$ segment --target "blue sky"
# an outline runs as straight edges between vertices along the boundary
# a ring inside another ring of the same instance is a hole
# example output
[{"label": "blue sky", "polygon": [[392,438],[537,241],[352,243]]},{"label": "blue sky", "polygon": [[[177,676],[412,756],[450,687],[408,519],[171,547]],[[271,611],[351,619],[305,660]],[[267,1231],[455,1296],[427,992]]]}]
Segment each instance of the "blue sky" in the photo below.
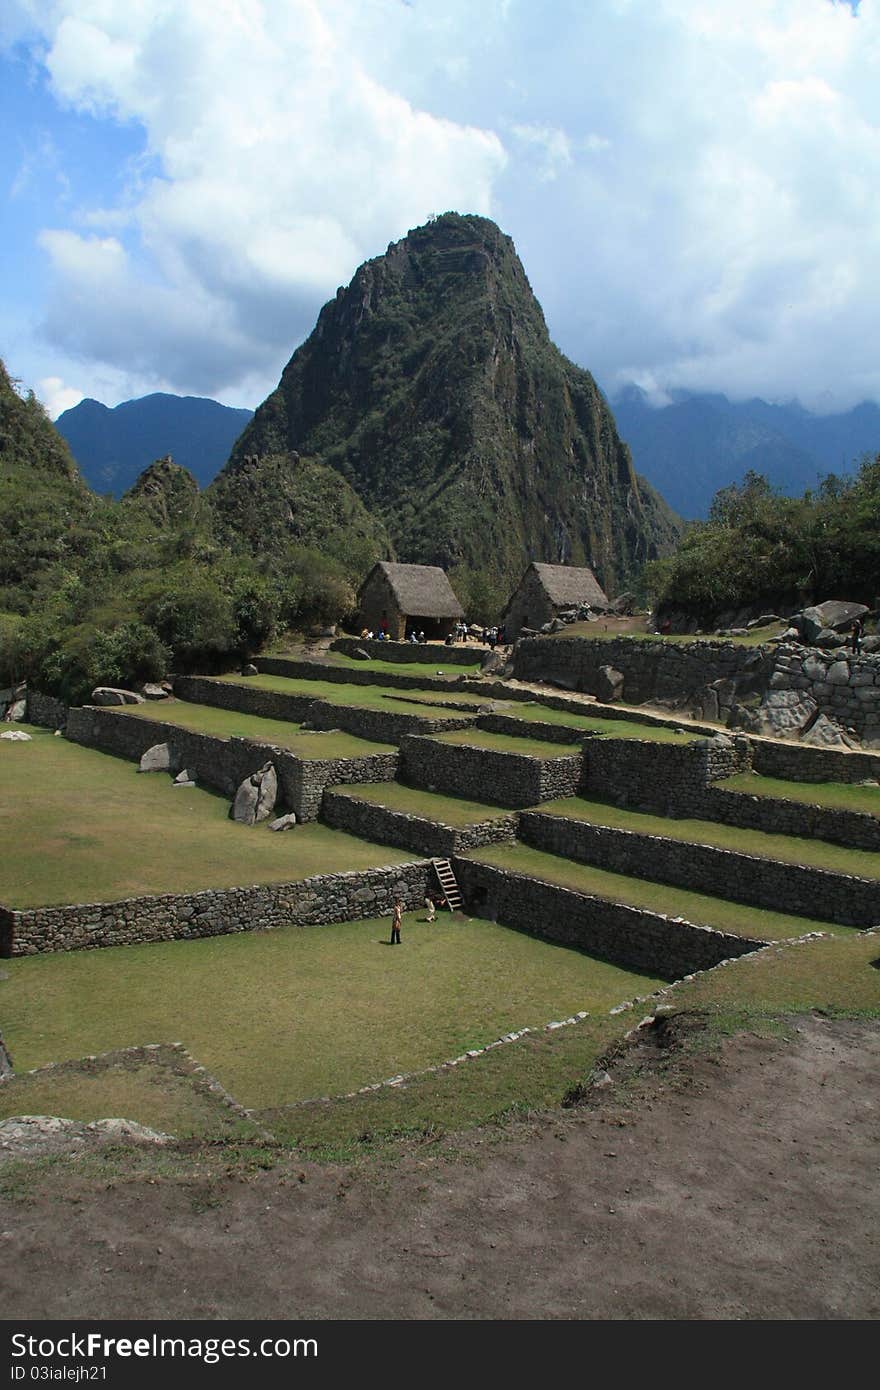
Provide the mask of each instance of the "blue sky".
[{"label": "blue sky", "polygon": [[609,391],[634,380],[660,401],[676,387],[788,399],[828,412],[880,394],[880,0],[711,0],[306,0],[5,0],[0,13],[0,213],[4,252],[0,356],[56,413],[86,394],[110,403],[156,390],[213,396],[233,405],[254,405],[267,394],[324,303],[361,263],[435,213],[451,208],[491,215],[514,239],[556,342]]}]

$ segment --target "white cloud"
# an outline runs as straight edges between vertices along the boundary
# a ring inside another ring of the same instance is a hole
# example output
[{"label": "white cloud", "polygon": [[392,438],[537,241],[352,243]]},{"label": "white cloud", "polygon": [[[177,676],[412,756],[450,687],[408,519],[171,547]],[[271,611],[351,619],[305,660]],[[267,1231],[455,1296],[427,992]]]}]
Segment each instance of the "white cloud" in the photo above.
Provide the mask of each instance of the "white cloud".
[{"label": "white cloud", "polygon": [[57,346],[127,380],[240,397],[246,382],[261,394],[311,324],[321,303],[367,258],[434,212],[453,208],[490,214],[514,237],[557,342],[610,387],[626,378],[650,383],[655,394],[679,386],[849,403],[880,392],[880,2],[862,0],[857,10],[832,0],[553,0],[540,7],[522,0],[417,0],[121,0],[11,0],[21,33],[38,29],[59,101],[144,129],[149,172],[114,206],[82,206],[42,237],[57,279],[46,328]]},{"label": "white cloud", "polygon": [[321,303],[365,259],[435,211],[455,207],[490,213],[492,184],[506,160],[501,142],[494,133],[428,113],[373,78],[347,40],[347,5],[320,6],[313,0],[192,0],[185,6],[163,0],[58,0],[44,26],[48,67],[57,96],[78,109],[140,123],[162,174],[146,182],[129,208],[80,212],[80,223],[119,237],[83,236],[66,227],[47,230],[41,240],[55,271],[56,293],[47,318],[47,333],[63,349],[139,372],[170,375],[184,389],[223,390],[249,371],[274,372],[309,328]]},{"label": "white cloud", "polygon": [[60,377],[51,376],[40,379],[37,384],[36,394],[43,403],[51,419],[56,420],[60,414],[78,404],[84,398],[84,392],[65,384]]}]

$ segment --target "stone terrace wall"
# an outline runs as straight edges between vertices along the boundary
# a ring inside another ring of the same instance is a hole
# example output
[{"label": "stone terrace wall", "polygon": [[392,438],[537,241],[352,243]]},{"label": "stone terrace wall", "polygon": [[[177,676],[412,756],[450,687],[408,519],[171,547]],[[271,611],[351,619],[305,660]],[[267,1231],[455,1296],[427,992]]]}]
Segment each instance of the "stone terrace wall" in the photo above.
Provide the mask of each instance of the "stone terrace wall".
[{"label": "stone terrace wall", "polygon": [[521,754],[445,743],[423,737],[408,737],[401,741],[400,779],[416,786],[443,791],[478,801],[491,797],[492,803],[517,808],[576,794],[582,783],[582,755],[543,758]]},{"label": "stone terrace wall", "polygon": [[613,722],[619,720],[656,727],[684,730],[691,734],[714,736],[719,732],[717,727],[675,717],[592,701],[588,703],[571,697],[543,690],[538,695],[534,690],[500,681],[463,679],[456,685],[468,696],[477,694],[488,700],[499,699],[542,704],[555,710],[608,720],[608,732],[613,734]]},{"label": "stone terrace wall", "polygon": [[811,805],[788,800],[737,792],[720,787],[709,787],[700,803],[700,815],[706,819],[741,828],[824,840],[851,848],[880,851],[880,818],[867,813]]},{"label": "stone terrace wall", "polygon": [[336,704],[328,700],[264,690],[256,685],[248,686],[193,677],[175,679],[175,693],[188,700],[261,716],[300,722],[307,719],[314,729],[337,729],[371,741],[397,744],[406,734],[437,732],[469,726],[475,722],[476,715],[463,713],[442,717],[420,716],[402,712]]},{"label": "stone terrace wall", "polygon": [[293,810],[302,821],[316,819],[326,785],[394,780],[399,759],[397,753],[369,754],[361,758],[299,759],[289,751],[270,744],[239,738],[227,739],[186,730],[174,724],[128,716],[110,709],[87,706],[70,710],[66,734],[71,741],[137,761],[149,747],[165,741],[170,745],[174,769],[188,768],[197,780],[232,798],[241,782],[270,760],[275,767],[279,784],[279,801]]},{"label": "stone terrace wall", "polygon": [[875,753],[806,746],[755,737],[750,737],[753,769],[760,774],[785,780],[819,782],[827,781],[845,783],[880,779],[880,754]]},{"label": "stone terrace wall", "polygon": [[500,714],[487,714],[478,716],[476,723],[478,727],[493,732],[522,737],[531,737],[553,743],[566,745],[580,743],[591,735],[588,730],[545,722],[518,719],[513,716]]},{"label": "stone terrace wall", "polygon": [[465,827],[454,827],[411,814],[391,809],[342,792],[329,790],[323,795],[322,818],[327,824],[364,838],[413,850],[421,854],[443,858],[488,844],[512,841],[516,835],[517,816],[513,815],[476,822]]},{"label": "stone terrace wall", "polygon": [[739,957],[765,944],[690,924],[649,911],[610,902],[464,858],[455,857],[454,868],[469,911],[534,935],[586,951],[591,955],[629,969],[639,970],[671,980],[718,964],[721,960]]},{"label": "stone terrace wall", "polygon": [[761,708],[757,712],[756,732],[783,732],[775,727],[780,712],[772,707],[784,691],[793,702],[792,708],[795,721],[792,737],[801,726],[809,738],[809,720],[814,713],[825,716],[873,746],[880,746],[880,657],[873,654],[856,655],[842,648],[829,651],[786,643],[778,648],[765,702],[768,715]]},{"label": "stone terrace wall", "polygon": [[64,728],[67,722],[68,714],[68,708],[62,701],[38,691],[29,688],[27,692],[27,721],[37,726],[55,729]]},{"label": "stone terrace wall", "polygon": [[190,702],[252,714],[260,717],[298,722],[310,718],[314,706],[319,703],[316,697],[266,690],[256,685],[244,686],[232,682],[215,680],[199,676],[175,676],[173,683],[175,696]]},{"label": "stone terrace wall", "polygon": [[651,642],[629,638],[607,639],[557,636],[520,639],[514,650],[515,677],[522,680],[553,679],[574,689],[596,694],[600,666],[609,665],[624,674],[623,699],[633,705],[655,700],[684,701],[714,682],[724,680],[742,681],[745,676],[757,688],[766,686],[773,663],[773,652],[760,648],[743,647],[720,641],[677,644],[666,639]]},{"label": "stone terrace wall", "polygon": [[539,813],[523,812],[520,816],[519,838],[536,848],[610,871],[655,881],[757,907],[857,927],[873,926],[880,918],[880,882],[701,845]]},{"label": "stone terrace wall", "polygon": [[281,676],[296,679],[310,679],[342,684],[367,685],[378,685],[407,690],[415,689],[448,691],[458,689],[463,676],[435,676],[411,675],[401,672],[373,670],[368,662],[356,667],[341,667],[317,661],[296,660],[289,658],[260,656],[254,661],[261,673]]},{"label": "stone terrace wall", "polygon": [[357,649],[365,650],[372,658],[397,663],[413,663],[445,665],[473,665],[479,662],[485,653],[485,648],[465,645],[450,646],[440,643],[415,644],[406,642],[385,642],[362,640],[351,637],[344,637],[331,642],[330,649],[351,657]]},{"label": "stone terrace wall", "polygon": [[584,783],[586,794],[665,814],[702,815],[706,791],[712,782],[750,769],[750,742],[741,736],[731,740],[725,736],[694,740],[677,745],[602,736],[587,740],[584,745],[585,772]]},{"label": "stone terrace wall", "polygon": [[389,914],[398,895],[409,910],[422,905],[429,884],[430,864],[419,862],[355,872],[316,876],[299,882],[214,890],[188,894],[147,896],[116,902],[41,908],[20,912],[0,907],[0,940],[5,932],[14,956],[181,939],[190,939],[291,925],[316,926]]}]

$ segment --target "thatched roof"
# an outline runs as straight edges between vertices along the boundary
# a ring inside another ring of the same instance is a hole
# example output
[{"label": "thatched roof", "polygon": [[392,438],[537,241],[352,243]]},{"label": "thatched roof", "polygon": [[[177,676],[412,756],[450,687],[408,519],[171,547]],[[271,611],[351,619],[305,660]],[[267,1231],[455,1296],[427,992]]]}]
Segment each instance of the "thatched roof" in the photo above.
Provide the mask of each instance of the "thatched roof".
[{"label": "thatched roof", "polygon": [[607,607],[609,601],[591,569],[584,567],[561,566],[534,562],[532,567],[537,573],[542,586],[552,604],[560,609],[586,604],[596,607]]},{"label": "thatched roof", "polygon": [[446,573],[440,567],[386,562],[379,562],[367,577],[361,587],[361,595],[377,570],[382,572],[388,581],[400,610],[404,615],[416,617],[449,618],[460,618],[464,616],[464,611],[453,591]]}]

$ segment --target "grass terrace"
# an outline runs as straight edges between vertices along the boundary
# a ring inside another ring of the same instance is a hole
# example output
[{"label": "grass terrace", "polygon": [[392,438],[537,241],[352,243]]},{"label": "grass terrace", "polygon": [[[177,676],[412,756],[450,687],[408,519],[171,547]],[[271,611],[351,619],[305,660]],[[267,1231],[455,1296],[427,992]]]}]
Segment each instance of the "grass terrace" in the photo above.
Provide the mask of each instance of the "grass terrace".
[{"label": "grass terrace", "polygon": [[543,758],[543,759],[578,755],[582,752],[580,744],[560,745],[533,738],[492,733],[478,728],[468,728],[437,733],[430,736],[438,741],[499,752],[505,752]]},{"label": "grass terrace", "polygon": [[[33,742],[0,742],[0,833],[6,845],[16,847],[0,860],[0,903],[19,909],[65,903],[111,901],[135,896],[300,880],[312,875],[411,862],[414,855],[380,846],[319,824],[306,824],[279,836],[265,826],[244,827],[228,819],[228,800],[200,788],[180,788],[162,774],[140,776],[133,763],[53,737],[51,731],[18,725],[33,735]],[[85,952],[92,961],[100,952]]]},{"label": "grass terrace", "polygon": [[855,930],[801,917],[750,907],[730,901],[588,866],[517,843],[486,847],[468,852],[465,857],[593,896],[675,917],[747,938],[772,941],[800,936],[809,931],[849,933]]},{"label": "grass terrace", "polygon": [[853,783],[813,782],[798,782],[773,778],[749,772],[719,781],[716,785],[726,790],[752,795],[798,802],[820,807],[865,813],[880,817],[880,786]]},{"label": "grass terrace", "polygon": [[637,739],[650,742],[684,744],[704,735],[698,733],[666,727],[660,724],[638,722],[634,720],[619,719],[586,714],[582,715],[536,703],[512,703],[497,712],[512,716],[527,722],[540,722],[565,727],[584,734],[602,735],[611,738]]},{"label": "grass terrace", "polygon": [[513,814],[509,808],[466,800],[455,796],[426,791],[396,782],[370,784],[356,784],[332,789],[392,810],[417,816],[448,826],[461,827]]},{"label": "grass terrace", "polygon": [[[417,715],[422,718],[444,718],[444,710],[426,709],[425,704],[416,703],[413,698],[407,699],[400,690],[386,687],[353,685],[301,678],[293,678],[264,674],[244,678],[238,672],[214,678],[225,683],[265,689],[298,696],[308,696],[335,704]],[[437,703],[437,692],[416,690],[406,693],[423,701]],[[453,717],[458,711],[450,711],[447,717]]]},{"label": "grass terrace", "polygon": [[540,812],[593,824],[738,852],[792,864],[796,864],[864,878],[880,879],[880,854],[846,847],[815,839],[739,828],[711,821],[668,817],[623,809],[607,802],[576,797],[545,803],[539,808]]},{"label": "grass terrace", "polygon": [[117,708],[114,712],[120,715],[169,723],[190,731],[226,738],[239,737],[272,744],[289,750],[301,759],[315,759],[357,757],[396,751],[392,746],[374,742],[339,731],[317,732],[300,732],[300,724],[176,700],[171,700]]},{"label": "grass terrace", "polygon": [[638,993],[648,993],[662,983],[485,921],[456,919],[444,913],[433,926],[422,921],[423,913],[406,913],[400,950],[388,947],[388,919],[267,932],[16,959],[4,963],[9,977],[0,983],[0,1003],[6,1040],[18,1070],[136,1044],[178,1040],[246,1107],[266,1108],[322,1094],[336,1094],[404,1072],[425,1069],[526,1026],[537,1027],[580,1011],[603,1012]]},{"label": "grass terrace", "polygon": [[479,671],[481,658],[488,649],[482,647],[475,656],[473,663],[463,664],[455,663],[444,666],[442,654],[438,653],[438,659],[424,662],[396,662],[375,658],[369,661],[359,660],[335,651],[329,651],[321,655],[321,662],[346,669],[367,670],[381,674],[386,673],[432,677],[442,676],[447,677],[470,676]]}]

